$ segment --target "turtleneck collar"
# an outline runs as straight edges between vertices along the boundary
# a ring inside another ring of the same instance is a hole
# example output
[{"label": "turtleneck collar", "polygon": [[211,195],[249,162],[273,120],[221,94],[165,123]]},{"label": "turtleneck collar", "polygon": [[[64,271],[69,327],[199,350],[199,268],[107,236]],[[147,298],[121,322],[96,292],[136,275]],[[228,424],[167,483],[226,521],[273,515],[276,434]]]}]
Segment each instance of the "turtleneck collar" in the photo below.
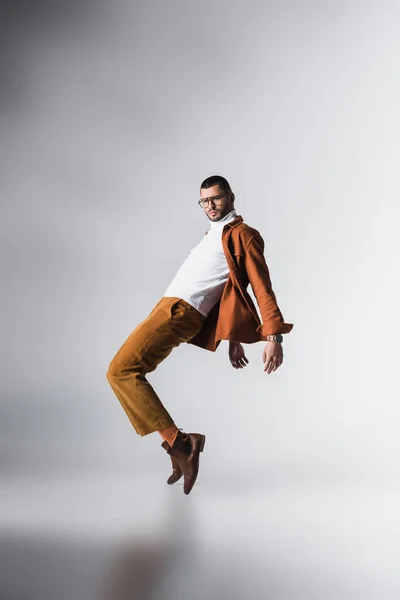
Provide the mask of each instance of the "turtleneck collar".
[{"label": "turtleneck collar", "polygon": [[229,222],[235,219],[237,215],[236,211],[237,210],[233,209],[228,213],[227,213],[223,218],[218,221],[210,221],[210,229],[223,229],[224,226]]}]

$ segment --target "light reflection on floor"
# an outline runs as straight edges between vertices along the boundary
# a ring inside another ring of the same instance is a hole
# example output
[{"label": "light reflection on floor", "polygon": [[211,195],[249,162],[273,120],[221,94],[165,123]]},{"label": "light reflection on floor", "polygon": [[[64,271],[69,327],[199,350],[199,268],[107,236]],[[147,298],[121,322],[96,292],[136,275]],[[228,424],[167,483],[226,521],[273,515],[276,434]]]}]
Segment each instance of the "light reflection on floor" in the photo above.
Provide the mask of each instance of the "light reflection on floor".
[{"label": "light reflection on floor", "polygon": [[227,476],[203,475],[189,496],[183,495],[182,482],[167,487],[164,479],[156,484],[154,477],[82,476],[46,479],[9,479],[3,482],[0,549],[1,581],[0,597],[21,600],[148,600],[232,599],[311,600],[398,600],[400,596],[399,489],[376,481],[352,482],[311,480],[262,481],[248,473],[241,482]]}]

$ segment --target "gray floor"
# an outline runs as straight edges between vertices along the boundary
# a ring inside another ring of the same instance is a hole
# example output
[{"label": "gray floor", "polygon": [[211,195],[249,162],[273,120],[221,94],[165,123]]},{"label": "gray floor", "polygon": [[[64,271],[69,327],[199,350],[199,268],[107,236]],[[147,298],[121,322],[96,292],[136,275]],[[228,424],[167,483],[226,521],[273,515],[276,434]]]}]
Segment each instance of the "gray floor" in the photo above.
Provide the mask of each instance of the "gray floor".
[{"label": "gray floor", "polygon": [[190,496],[183,495],[182,482],[166,486],[170,466],[166,462],[162,471],[144,475],[86,475],[44,478],[10,477],[3,481],[1,523],[1,599],[8,600],[180,599],[228,598],[286,600],[396,600],[400,597],[399,542],[399,487],[387,481],[337,477],[285,472],[262,472],[261,468],[245,472],[202,471]]}]

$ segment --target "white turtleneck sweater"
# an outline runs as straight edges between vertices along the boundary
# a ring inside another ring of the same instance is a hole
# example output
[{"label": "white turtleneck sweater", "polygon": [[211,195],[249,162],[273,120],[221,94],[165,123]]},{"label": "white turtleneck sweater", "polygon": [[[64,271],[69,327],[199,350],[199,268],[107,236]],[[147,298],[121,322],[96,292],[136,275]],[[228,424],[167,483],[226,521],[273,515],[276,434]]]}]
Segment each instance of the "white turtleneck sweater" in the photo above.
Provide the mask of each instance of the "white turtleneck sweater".
[{"label": "white turtleneck sweater", "polygon": [[163,296],[181,298],[190,304],[206,317],[221,297],[226,282],[229,276],[229,269],[223,249],[222,242],[222,233],[223,227],[237,216],[235,208],[218,221],[210,221],[210,229],[198,244],[192,250],[178,271]]}]

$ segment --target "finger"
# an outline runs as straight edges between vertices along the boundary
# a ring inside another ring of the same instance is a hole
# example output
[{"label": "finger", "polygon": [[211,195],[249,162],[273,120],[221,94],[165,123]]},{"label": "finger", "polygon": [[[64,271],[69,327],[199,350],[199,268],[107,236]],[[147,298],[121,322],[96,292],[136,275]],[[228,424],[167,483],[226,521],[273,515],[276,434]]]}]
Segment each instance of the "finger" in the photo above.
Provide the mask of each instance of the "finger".
[{"label": "finger", "polygon": [[265,372],[266,370],[268,375],[269,374],[271,373],[272,365],[273,365],[272,358],[270,361],[266,363],[264,370]]},{"label": "finger", "polygon": [[271,361],[270,365],[269,370],[268,372],[270,373],[274,371],[275,369],[275,362],[273,361]]},{"label": "finger", "polygon": [[274,361],[273,368],[273,369],[271,370],[276,371],[279,366],[280,366],[281,363],[278,358],[277,360]]}]

